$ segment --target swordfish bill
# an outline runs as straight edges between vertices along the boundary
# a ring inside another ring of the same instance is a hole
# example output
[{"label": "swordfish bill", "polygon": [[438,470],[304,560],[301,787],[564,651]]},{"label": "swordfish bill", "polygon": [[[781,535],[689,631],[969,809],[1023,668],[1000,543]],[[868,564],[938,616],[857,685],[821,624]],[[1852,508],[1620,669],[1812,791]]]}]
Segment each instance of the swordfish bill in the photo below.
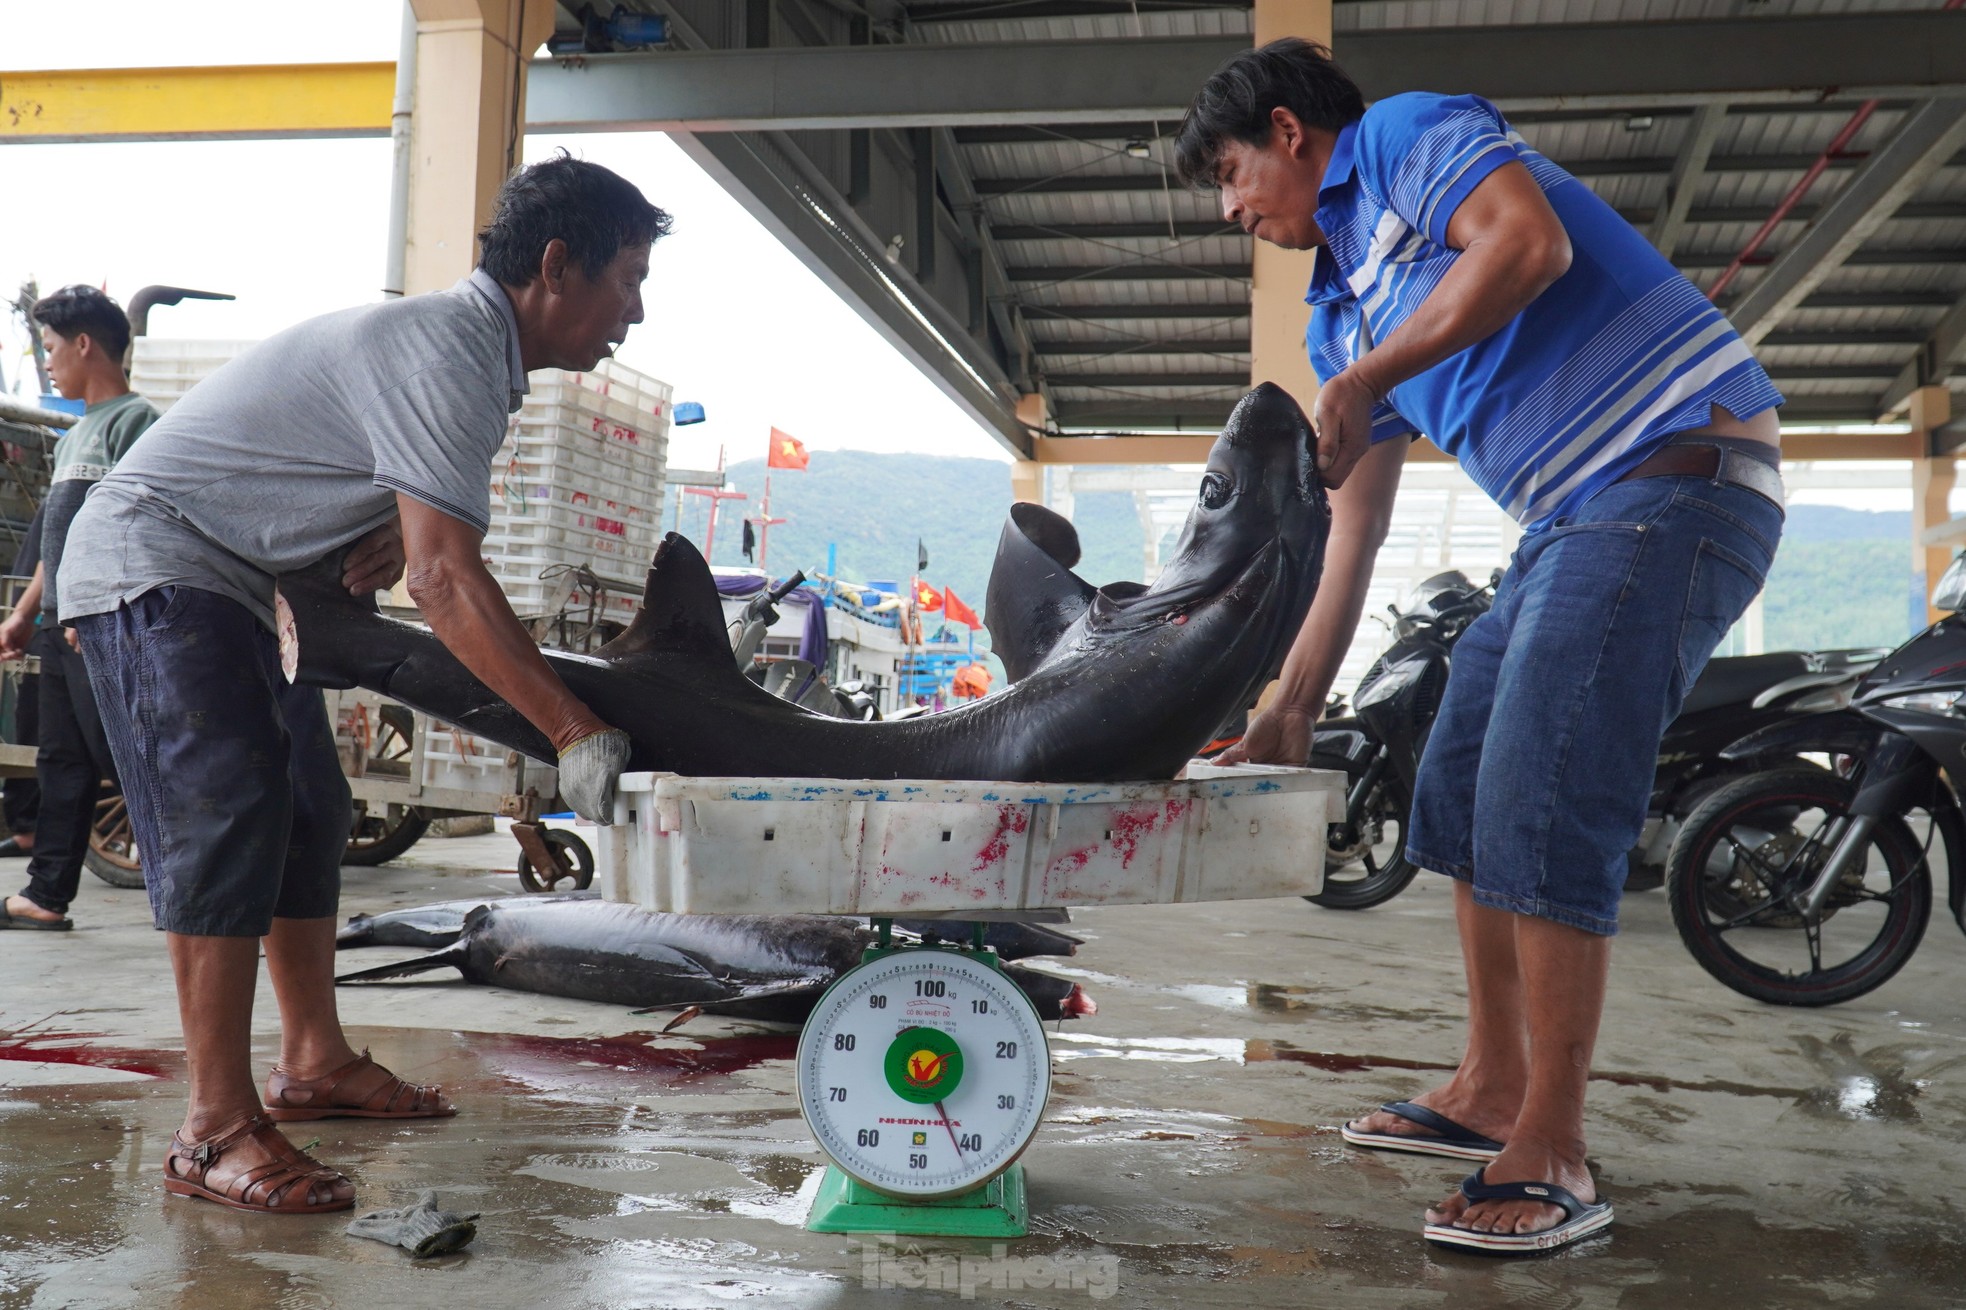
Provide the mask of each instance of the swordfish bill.
[{"label": "swordfish bill", "polygon": [[[1070,522],[1034,504],[1015,505],[993,568],[986,605],[993,644],[1014,678],[1003,692],[949,712],[891,722],[856,722],[813,713],[766,693],[735,668],[713,575],[694,545],[675,533],[663,538],[648,572],[643,606],[625,633],[590,655],[541,652],[574,694],[633,741],[629,768],[702,776],[788,776],[1029,782],[1106,782],[1171,778],[1227,718],[1248,707],[1279,668],[1317,589],[1330,517],[1308,420],[1287,393],[1267,382],[1244,397],[1215,443],[1193,507],[1167,566],[1151,587],[1125,581],[1094,589],[1070,571],[1079,547]],[[470,672],[425,628],[383,617],[340,586],[339,560],[332,557],[278,582],[282,654],[290,679],[330,688],[359,686],[546,762],[555,760],[548,739]]]}]

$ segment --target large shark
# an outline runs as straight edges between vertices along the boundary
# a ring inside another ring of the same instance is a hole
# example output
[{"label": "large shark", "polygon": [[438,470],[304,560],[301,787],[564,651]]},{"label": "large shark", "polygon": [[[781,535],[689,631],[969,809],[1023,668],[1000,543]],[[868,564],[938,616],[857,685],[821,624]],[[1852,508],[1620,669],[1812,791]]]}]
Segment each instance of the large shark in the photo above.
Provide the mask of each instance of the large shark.
[{"label": "large shark", "polygon": [[[1004,531],[985,604],[994,647],[1013,680],[1003,692],[950,712],[891,722],[855,722],[812,713],[762,691],[735,668],[712,574],[692,543],[670,533],[655,553],[641,610],[625,633],[590,656],[548,651],[545,656],[575,695],[633,739],[630,768],[694,775],[1089,782],[1169,778],[1274,676],[1316,592],[1330,517],[1307,419],[1282,389],[1265,383],[1241,399],[1213,448],[1197,497],[1169,564],[1152,586],[1121,582],[1095,589],[1071,572],[1079,547],[1070,522],[1034,504],[1017,504]],[[280,580],[281,640],[290,678],[324,687],[365,687],[447,722],[550,763],[548,739],[477,679],[426,629],[382,617],[345,592],[332,559]]]}]

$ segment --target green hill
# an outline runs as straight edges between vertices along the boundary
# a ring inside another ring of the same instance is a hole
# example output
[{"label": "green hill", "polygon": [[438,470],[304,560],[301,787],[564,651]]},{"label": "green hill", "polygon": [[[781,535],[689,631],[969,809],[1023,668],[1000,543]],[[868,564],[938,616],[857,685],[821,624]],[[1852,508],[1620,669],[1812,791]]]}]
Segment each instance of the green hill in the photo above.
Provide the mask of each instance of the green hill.
[{"label": "green hill", "polygon": [[[788,520],[770,532],[768,562],[773,575],[825,571],[829,545],[837,547],[837,573],[850,581],[905,581],[914,570],[916,540],[922,539],[931,561],[925,578],[938,589],[949,587],[981,613],[996,543],[1011,501],[1009,469],[1005,463],[980,459],[825,450],[814,452],[808,470],[772,472],[772,512]],[[1768,649],[1898,643],[1912,631],[1912,613],[1923,614],[1919,583],[1909,573],[1909,515],[1802,504],[1791,507],[1783,544],[1765,593],[1765,640]],[[1138,578],[1144,538],[1130,496],[1123,493],[1078,494],[1074,514],[1085,556],[1077,571],[1094,584]],[[751,499],[726,503],[716,542],[716,564],[741,565],[739,513],[757,514],[765,469],[760,459],[732,466],[729,481]],[[706,501],[690,496],[680,530],[702,544]]]},{"label": "green hill", "polygon": [[[809,469],[771,471],[771,515],[788,520],[771,528],[766,563],[773,575],[826,570],[829,545],[837,547],[837,576],[856,581],[905,581],[915,571],[917,538],[925,545],[930,562],[924,578],[938,589],[952,586],[961,599],[981,614],[998,537],[1012,501],[1009,466],[993,460],[826,450],[812,453]],[[1138,577],[1144,539],[1130,496],[1119,492],[1077,496],[1075,518],[1085,555],[1077,571],[1094,584]],[[743,502],[727,501],[719,521],[713,564],[742,566],[740,515],[758,514],[765,470],[761,459],[731,466],[728,481],[750,498]],[[707,521],[704,498],[690,497],[682,516],[681,531],[701,546]]]}]

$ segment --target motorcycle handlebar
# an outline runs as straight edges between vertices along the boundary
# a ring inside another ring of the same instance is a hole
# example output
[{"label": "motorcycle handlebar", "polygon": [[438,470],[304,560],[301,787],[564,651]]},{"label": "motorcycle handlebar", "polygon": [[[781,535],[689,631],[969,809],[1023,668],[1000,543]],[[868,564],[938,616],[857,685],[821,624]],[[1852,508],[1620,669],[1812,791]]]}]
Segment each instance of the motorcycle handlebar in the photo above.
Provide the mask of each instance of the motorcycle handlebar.
[{"label": "motorcycle handlebar", "polygon": [[774,606],[805,582],[805,575],[802,570],[796,572],[776,588],[770,590],[768,594],[768,602]]}]

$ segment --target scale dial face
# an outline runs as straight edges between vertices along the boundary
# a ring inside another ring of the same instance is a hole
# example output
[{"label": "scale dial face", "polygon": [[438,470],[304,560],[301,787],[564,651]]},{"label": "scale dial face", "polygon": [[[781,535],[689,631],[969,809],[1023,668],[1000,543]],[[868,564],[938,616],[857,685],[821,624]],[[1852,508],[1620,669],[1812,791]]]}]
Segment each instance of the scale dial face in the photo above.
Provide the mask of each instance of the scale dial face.
[{"label": "scale dial face", "polygon": [[1040,1019],[1022,991],[1006,975],[970,954],[938,949],[907,949],[869,961],[842,975],[822,998],[802,1031],[798,1054],[798,1087],[804,1113],[821,1147],[843,1172],[870,1188],[899,1197],[925,1199],[961,1194],[983,1185],[1013,1163],[1037,1131],[1049,1093],[1049,1051]]}]

